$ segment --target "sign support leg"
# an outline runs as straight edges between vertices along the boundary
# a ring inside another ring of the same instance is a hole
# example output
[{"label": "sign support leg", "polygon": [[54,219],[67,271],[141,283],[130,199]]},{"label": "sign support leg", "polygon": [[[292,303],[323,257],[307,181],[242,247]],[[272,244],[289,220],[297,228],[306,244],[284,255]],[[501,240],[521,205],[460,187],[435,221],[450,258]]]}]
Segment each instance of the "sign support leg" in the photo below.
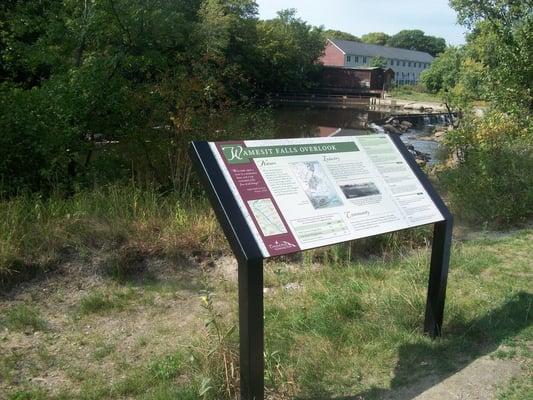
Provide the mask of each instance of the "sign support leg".
[{"label": "sign support leg", "polygon": [[433,338],[441,335],[441,331],[443,320],[447,280],[449,265],[452,235],[453,220],[450,218],[434,224],[434,230],[431,259],[427,300],[425,316],[424,332]]},{"label": "sign support leg", "polygon": [[238,268],[239,310],[240,359],[240,378],[241,400],[264,400],[264,352],[263,289],[263,259],[239,261]]}]

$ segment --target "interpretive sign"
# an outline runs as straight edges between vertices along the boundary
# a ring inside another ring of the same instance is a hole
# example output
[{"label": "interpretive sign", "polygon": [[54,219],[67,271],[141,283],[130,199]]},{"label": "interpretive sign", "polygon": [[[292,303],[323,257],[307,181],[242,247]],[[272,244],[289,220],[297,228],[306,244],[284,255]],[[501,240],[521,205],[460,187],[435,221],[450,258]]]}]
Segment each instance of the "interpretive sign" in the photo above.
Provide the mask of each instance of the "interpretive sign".
[{"label": "interpretive sign", "polygon": [[441,335],[452,232],[453,218],[443,202],[397,135],[378,134],[359,136],[218,142],[191,142],[190,155],[200,176],[203,180],[215,212],[238,262],[241,400],[264,400],[263,260],[267,258],[432,223],[434,230],[424,326],[424,331],[432,337]]},{"label": "interpretive sign", "polygon": [[234,196],[264,257],[276,256],[294,252],[440,221],[444,219],[428,194],[388,135],[379,135],[336,137],[327,139],[317,138],[210,143],[211,148]]}]

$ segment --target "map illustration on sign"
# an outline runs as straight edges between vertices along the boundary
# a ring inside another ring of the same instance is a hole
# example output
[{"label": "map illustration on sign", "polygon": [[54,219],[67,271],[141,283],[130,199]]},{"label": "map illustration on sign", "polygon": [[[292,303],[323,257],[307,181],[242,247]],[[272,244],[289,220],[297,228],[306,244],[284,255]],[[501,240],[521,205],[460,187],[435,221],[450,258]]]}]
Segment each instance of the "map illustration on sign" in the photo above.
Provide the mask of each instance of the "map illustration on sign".
[{"label": "map illustration on sign", "polygon": [[270,236],[285,233],[287,232],[281,219],[270,198],[265,198],[267,199],[252,200],[248,202],[254,216],[259,225],[264,236]]},{"label": "map illustration on sign", "polygon": [[316,209],[340,206],[343,204],[334,188],[334,186],[324,172],[318,161],[306,161],[302,162],[291,163],[291,166],[311,203],[315,209]]},{"label": "map illustration on sign", "polygon": [[280,255],[440,221],[444,218],[390,137],[384,134],[319,138],[282,139],[208,143],[239,207],[245,217],[254,238],[265,257]]}]

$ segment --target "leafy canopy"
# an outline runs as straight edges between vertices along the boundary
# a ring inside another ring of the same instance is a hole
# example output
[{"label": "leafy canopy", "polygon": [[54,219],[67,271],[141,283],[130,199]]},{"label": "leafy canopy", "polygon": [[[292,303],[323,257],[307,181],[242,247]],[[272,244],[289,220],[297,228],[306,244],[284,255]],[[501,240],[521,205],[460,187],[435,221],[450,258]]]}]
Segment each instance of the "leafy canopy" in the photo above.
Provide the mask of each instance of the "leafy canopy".
[{"label": "leafy canopy", "polygon": [[370,44],[380,45],[384,46],[387,45],[388,41],[390,40],[390,36],[388,34],[381,32],[371,32],[361,36],[361,38],[362,42]]}]

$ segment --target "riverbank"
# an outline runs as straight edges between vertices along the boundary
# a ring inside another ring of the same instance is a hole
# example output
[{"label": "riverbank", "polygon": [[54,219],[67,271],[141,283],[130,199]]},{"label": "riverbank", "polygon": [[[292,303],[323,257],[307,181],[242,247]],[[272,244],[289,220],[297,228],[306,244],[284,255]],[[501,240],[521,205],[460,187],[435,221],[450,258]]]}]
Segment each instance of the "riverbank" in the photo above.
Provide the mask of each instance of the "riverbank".
[{"label": "riverbank", "polygon": [[[421,333],[426,291],[429,250],[423,247],[409,251],[398,248],[385,257],[377,256],[353,261],[306,252],[301,260],[268,261],[265,268],[266,377],[269,399],[347,396],[366,400],[416,398],[431,400],[451,390],[471,399],[521,399],[531,392],[532,301],[530,255],[533,250],[533,230],[525,229],[511,233],[492,235],[479,234],[454,244],[448,287],[443,339],[431,341]],[[101,251],[98,257],[63,260],[52,273],[5,292],[0,302],[0,391],[9,399],[172,399],[233,399],[238,376],[236,322],[237,289],[235,260],[219,253],[166,256],[155,253],[138,255],[137,268],[117,277],[105,270],[106,251]]]},{"label": "riverbank", "polygon": [[187,198],[174,193],[162,194],[154,189],[137,187],[130,184],[121,185],[115,184],[96,189],[79,191],[71,197],[52,196],[48,198],[31,195],[0,201],[0,283],[7,287],[37,275],[42,275],[73,257],[91,264],[91,260],[104,258],[104,268],[111,274],[121,274],[136,266],[138,260],[149,255],[165,255],[171,257],[180,252],[219,252],[227,248],[214,216],[206,200],[199,198]]}]

